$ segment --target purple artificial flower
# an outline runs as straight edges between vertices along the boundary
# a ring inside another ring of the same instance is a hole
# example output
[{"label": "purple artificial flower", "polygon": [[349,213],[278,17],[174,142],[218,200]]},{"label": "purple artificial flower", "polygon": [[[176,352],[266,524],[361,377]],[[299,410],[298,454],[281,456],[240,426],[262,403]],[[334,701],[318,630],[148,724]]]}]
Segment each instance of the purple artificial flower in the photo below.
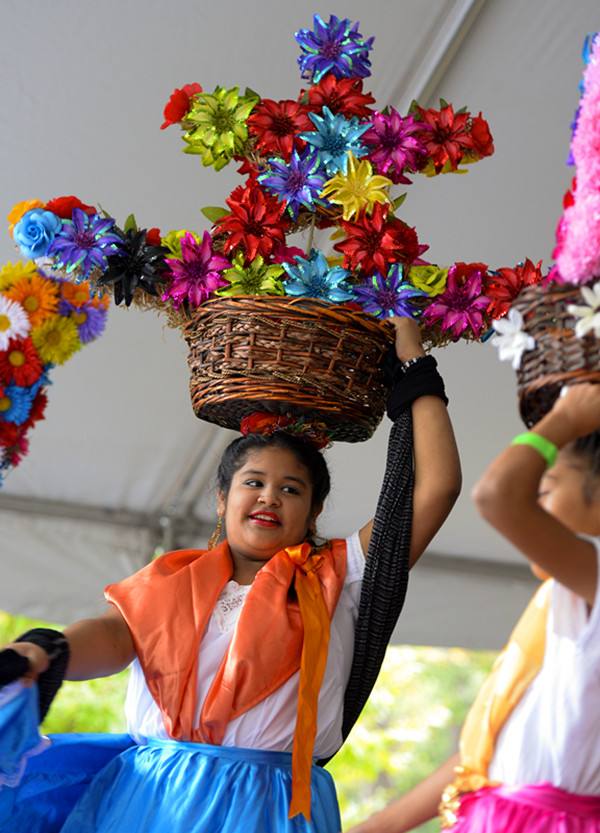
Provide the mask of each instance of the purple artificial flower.
[{"label": "purple artificial flower", "polygon": [[358,31],[359,23],[352,25],[350,20],[331,15],[328,24],[319,15],[315,14],[313,18],[314,30],[302,29],[294,35],[303,53],[297,58],[302,77],[317,84],[325,74],[331,73],[339,79],[347,77],[362,78],[370,75],[370,62],[368,54],[374,40],[373,36],[366,41]]},{"label": "purple artificial flower", "polygon": [[63,298],[59,304],[58,312],[62,316],[69,317],[73,320],[77,327],[80,341],[85,344],[94,340],[102,334],[106,326],[107,317],[107,313],[106,309],[97,307],[90,303],[84,304],[80,306],[75,306]]},{"label": "purple artificial flower", "polygon": [[294,149],[289,163],[277,158],[269,158],[269,169],[258,177],[259,181],[269,191],[277,196],[279,200],[286,203],[292,218],[296,219],[300,207],[304,206],[314,212],[315,203],[326,181],[326,175],[321,167],[318,153],[313,149],[307,149],[300,155]]},{"label": "purple artificial flower", "polygon": [[430,325],[439,322],[442,330],[450,331],[454,340],[458,340],[465,330],[470,327],[475,337],[479,337],[484,327],[483,314],[491,301],[488,297],[482,294],[483,284],[483,275],[481,270],[477,268],[469,273],[468,265],[462,264],[455,264],[450,268],[445,291],[434,300],[425,310],[423,314],[424,321]]},{"label": "purple artificial flower", "polygon": [[115,221],[111,218],[103,218],[96,214],[90,215],[78,208],[74,208],[71,221],[63,219],[61,228],[50,245],[47,254],[53,258],[56,267],[64,270],[69,274],[76,272],[83,279],[87,278],[94,267],[104,272],[108,266],[107,257],[120,251],[122,246],[122,238],[113,231]]},{"label": "purple artificial flower", "polygon": [[371,146],[369,157],[378,173],[388,176],[394,183],[410,184],[410,180],[402,174],[404,170],[417,171],[427,159],[427,149],[425,143],[419,136],[431,128],[427,125],[418,121],[412,116],[402,117],[395,108],[389,107],[389,113],[376,113],[372,118],[372,125],[362,136],[363,143]]},{"label": "purple artificial flower", "polygon": [[171,299],[175,308],[179,308],[182,302],[188,301],[191,306],[198,307],[220,288],[228,285],[228,281],[222,278],[220,272],[224,269],[231,268],[231,264],[226,258],[212,250],[212,239],[209,232],[205,231],[201,242],[197,241],[192,233],[188,232],[181,239],[182,258],[165,258],[168,268],[165,277],[173,279],[162,296],[163,301]]},{"label": "purple artificial flower", "polygon": [[356,301],[362,306],[365,311],[379,318],[384,318],[397,316],[406,317],[416,317],[419,311],[414,306],[413,298],[422,297],[427,294],[418,289],[404,279],[404,264],[396,263],[390,267],[386,278],[379,271],[365,279],[364,283],[353,287]]}]

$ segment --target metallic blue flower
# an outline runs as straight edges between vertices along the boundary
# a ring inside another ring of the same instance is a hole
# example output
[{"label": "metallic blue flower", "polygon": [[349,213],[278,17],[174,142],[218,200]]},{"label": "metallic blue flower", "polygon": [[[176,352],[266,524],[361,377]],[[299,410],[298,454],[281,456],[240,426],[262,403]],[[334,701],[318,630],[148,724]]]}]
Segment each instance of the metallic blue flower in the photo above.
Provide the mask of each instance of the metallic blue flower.
[{"label": "metallic blue flower", "polygon": [[353,153],[357,158],[367,154],[368,150],[358,139],[371,127],[370,122],[362,123],[355,117],[348,119],[339,114],[334,115],[327,106],[323,106],[322,110],[323,116],[316,113],[309,113],[309,117],[316,126],[317,130],[300,134],[301,138],[317,150],[321,162],[330,177],[341,171],[346,175],[348,164],[348,152]]},{"label": "metallic blue flower", "polygon": [[292,218],[296,219],[300,207],[304,206],[313,212],[320,192],[325,184],[327,177],[320,164],[318,155],[315,150],[307,149],[300,155],[294,149],[289,163],[277,158],[269,158],[269,169],[258,177],[259,181],[281,201],[285,202]]},{"label": "metallic blue flower", "polygon": [[61,227],[61,219],[52,212],[37,208],[27,211],[15,226],[13,233],[14,239],[19,246],[24,257],[30,259],[34,259],[45,256],[51,244]]},{"label": "metallic blue flower", "polygon": [[108,267],[107,257],[120,251],[122,247],[122,237],[113,231],[115,221],[111,218],[103,218],[97,214],[90,215],[78,208],[73,208],[72,221],[63,220],[61,229],[54,239],[48,250],[48,255],[54,257],[54,263],[57,268],[66,270],[67,274],[76,273],[76,282],[86,279],[94,268],[99,268],[103,273]]},{"label": "metallic blue flower", "polygon": [[312,249],[309,259],[297,256],[294,263],[286,263],[282,264],[289,277],[284,283],[285,294],[292,296],[302,296],[318,298],[335,303],[343,303],[353,299],[352,287],[346,284],[345,279],[351,274],[341,267],[330,267],[324,255],[320,250]]},{"label": "metallic blue flower", "polygon": [[12,384],[8,385],[4,388],[4,396],[10,403],[8,408],[2,411],[1,417],[5,421],[20,425],[26,421],[30,413],[34,397],[31,394],[29,388]]},{"label": "metallic blue flower", "polygon": [[362,306],[365,311],[379,318],[386,318],[395,316],[412,317],[417,317],[420,311],[413,306],[413,298],[427,296],[424,292],[416,288],[408,282],[403,280],[404,276],[403,264],[394,263],[389,270],[387,277],[383,277],[381,273],[377,272],[367,278],[364,283],[353,287],[356,301]]},{"label": "metallic blue flower", "polygon": [[368,54],[374,40],[373,36],[366,41],[358,31],[359,23],[352,25],[350,20],[331,15],[328,23],[324,22],[320,15],[314,14],[314,31],[302,29],[294,35],[303,52],[297,59],[303,78],[317,84],[326,73],[332,73],[336,78],[353,77],[365,78],[370,75],[370,62]]}]

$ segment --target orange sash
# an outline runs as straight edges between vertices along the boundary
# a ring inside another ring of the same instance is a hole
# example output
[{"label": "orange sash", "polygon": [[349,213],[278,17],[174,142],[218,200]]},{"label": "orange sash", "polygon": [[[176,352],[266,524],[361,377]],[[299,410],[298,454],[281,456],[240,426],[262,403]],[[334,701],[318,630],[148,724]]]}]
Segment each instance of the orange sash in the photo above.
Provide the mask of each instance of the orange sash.
[{"label": "orange sash", "polygon": [[[330,625],[344,582],[346,570],[346,552],[344,540],[334,540],[325,548],[314,551],[307,542],[278,552],[259,570],[248,593],[229,646],[203,704],[198,727],[195,723],[199,648],[220,593],[234,572],[227,541],[210,551],[184,550],[167,553],[130,577],[105,589],[106,598],[117,607],[128,624],[150,693],[160,709],[167,733],[174,739],[220,745],[228,723],[269,696],[300,669],[298,712],[292,760],[292,798],[289,817],[301,812],[310,820],[310,771],[317,724],[318,695],[326,664]],[[289,591],[294,584],[298,601],[290,600]]]}]

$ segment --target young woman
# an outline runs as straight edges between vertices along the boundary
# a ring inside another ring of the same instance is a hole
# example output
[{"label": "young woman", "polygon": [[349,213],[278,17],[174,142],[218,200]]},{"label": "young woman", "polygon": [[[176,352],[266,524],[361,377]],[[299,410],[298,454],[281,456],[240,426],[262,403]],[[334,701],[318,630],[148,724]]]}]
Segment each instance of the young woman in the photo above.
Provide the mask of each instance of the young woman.
[{"label": "young woman", "polygon": [[[333,783],[327,772],[311,763],[332,756],[341,744],[344,692],[350,673],[362,577],[372,531],[371,521],[350,537],[314,545],[316,523],[329,489],[329,476],[323,455],[307,441],[277,430],[269,436],[251,434],[234,441],[225,452],[218,473],[218,512],[227,540],[205,551],[185,550],[164,555],[128,579],[107,588],[108,609],[104,616],[76,623],[49,640],[67,638],[69,657],[66,678],[81,680],[115,673],[133,662],[126,707],[129,735],[127,747],[78,790],[78,801],[43,829],[67,832],[154,831],[312,831],[338,833],[341,827]],[[439,379],[422,348],[416,323],[398,318],[396,353],[411,378],[415,476],[410,561],[413,565],[445,519],[460,489],[458,457]],[[7,647],[29,661],[28,677],[34,679],[48,668],[52,647],[27,634]],[[32,830],[31,815],[37,810],[28,781],[29,803],[16,798],[12,816],[16,831]],[[51,749],[29,763],[28,772],[53,754]]]}]

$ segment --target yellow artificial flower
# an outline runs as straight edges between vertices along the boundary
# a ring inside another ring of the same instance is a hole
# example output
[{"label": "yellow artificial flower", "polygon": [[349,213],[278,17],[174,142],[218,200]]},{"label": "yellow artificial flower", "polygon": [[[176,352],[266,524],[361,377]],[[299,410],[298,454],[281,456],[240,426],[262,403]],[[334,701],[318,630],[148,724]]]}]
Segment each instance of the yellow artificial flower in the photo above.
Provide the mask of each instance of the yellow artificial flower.
[{"label": "yellow artificial flower", "polygon": [[61,316],[53,316],[45,321],[38,327],[32,330],[31,338],[44,364],[50,363],[56,365],[65,363],[82,345],[78,333],[77,326],[72,319]]},{"label": "yellow artificial flower", "polygon": [[182,259],[181,240],[185,234],[192,234],[196,242],[200,243],[200,237],[195,233],[184,229],[182,230],[173,230],[168,232],[165,236],[161,238],[161,245],[169,250],[172,255],[178,259]]},{"label": "yellow artificial flower", "polygon": [[44,203],[37,199],[22,201],[14,205],[7,216],[7,218],[9,225],[9,231],[12,237],[14,227],[21,219],[26,212],[35,208],[44,208]]},{"label": "yellow artificial flower", "polygon": [[19,303],[26,311],[33,327],[39,326],[49,317],[55,315],[58,305],[58,291],[56,282],[43,278],[38,273],[21,276],[5,293],[6,297]]},{"label": "yellow artificial flower", "polygon": [[21,278],[26,277],[30,277],[37,272],[36,264],[32,261],[28,261],[24,262],[20,261],[14,264],[9,261],[0,269],[0,291],[4,291],[10,288]]},{"label": "yellow artificial flower", "polygon": [[439,295],[443,293],[446,287],[449,268],[443,268],[430,263],[430,265],[412,266],[409,272],[408,279],[411,284],[431,297]]},{"label": "yellow artificial flower", "polygon": [[371,163],[365,159],[358,161],[352,153],[348,153],[348,166],[346,174],[340,172],[326,182],[320,196],[335,204],[341,205],[343,209],[343,220],[350,220],[364,210],[367,214],[371,214],[375,202],[390,203],[387,191],[393,183],[389,178],[379,175],[374,175]]}]

